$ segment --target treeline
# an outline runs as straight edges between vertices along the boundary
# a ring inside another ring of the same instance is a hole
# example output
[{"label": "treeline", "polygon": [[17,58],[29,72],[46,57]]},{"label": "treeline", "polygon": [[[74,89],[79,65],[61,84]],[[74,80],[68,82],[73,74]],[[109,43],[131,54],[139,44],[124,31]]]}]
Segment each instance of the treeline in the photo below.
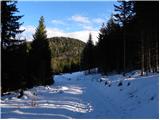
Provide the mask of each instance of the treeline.
[{"label": "treeline", "polygon": [[19,19],[20,19],[24,16],[19,16],[14,14],[18,12],[19,12],[16,6],[16,1],[1,1],[1,31],[2,38],[1,43],[1,53],[2,59],[1,64],[2,66],[1,71],[1,89],[2,93],[7,91],[20,89],[26,88],[30,88],[37,85],[45,85],[52,84],[53,82],[51,64],[51,51],[49,47],[49,43],[47,39],[47,36],[44,23],[44,18],[42,17],[40,18],[39,25],[36,30],[35,34],[33,36],[33,41],[31,44],[30,48],[28,47],[28,43],[24,40],[17,39],[17,35],[23,32],[24,30],[19,29],[22,24],[23,23],[19,23]]},{"label": "treeline", "polygon": [[124,74],[128,71],[136,69],[141,69],[141,74],[143,75],[145,71],[148,72],[158,72],[159,66],[159,40],[158,36],[159,32],[159,5],[158,1],[145,1],[147,2],[141,1],[119,1],[116,6],[114,4],[115,10],[113,15],[112,13],[110,20],[105,24],[103,24],[99,32],[98,43],[94,46],[92,42],[90,37],[84,50],[81,61],[82,65],[86,68],[90,69],[94,67],[98,67],[100,71],[104,73],[115,72],[122,73]]}]

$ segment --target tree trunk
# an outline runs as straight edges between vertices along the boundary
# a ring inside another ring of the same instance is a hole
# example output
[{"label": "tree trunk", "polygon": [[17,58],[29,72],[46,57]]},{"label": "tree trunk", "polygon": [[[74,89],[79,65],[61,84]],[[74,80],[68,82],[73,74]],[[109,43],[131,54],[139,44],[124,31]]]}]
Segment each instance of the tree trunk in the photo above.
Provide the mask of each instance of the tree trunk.
[{"label": "tree trunk", "polygon": [[141,76],[145,75],[144,74],[144,34],[142,30],[141,32]]},{"label": "tree trunk", "polygon": [[150,73],[152,71],[151,62],[151,51],[149,47],[148,54],[148,67]]},{"label": "tree trunk", "polygon": [[126,68],[126,32],[124,27],[123,36],[123,72],[124,70],[123,76],[125,76]]},{"label": "tree trunk", "polygon": [[155,52],[156,58],[156,62],[155,60],[156,64],[156,72],[159,72],[159,42],[157,33],[155,33],[157,43],[156,44],[156,52],[155,50],[156,54]]}]

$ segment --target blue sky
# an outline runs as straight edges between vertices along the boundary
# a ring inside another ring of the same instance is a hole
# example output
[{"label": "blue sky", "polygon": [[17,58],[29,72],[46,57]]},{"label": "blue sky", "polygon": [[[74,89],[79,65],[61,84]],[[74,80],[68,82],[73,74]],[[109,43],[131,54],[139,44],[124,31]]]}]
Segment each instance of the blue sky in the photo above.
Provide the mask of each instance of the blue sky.
[{"label": "blue sky", "polygon": [[45,20],[45,23],[48,37],[59,36],[64,36],[76,38],[81,39],[81,40],[86,42],[89,32],[91,32],[93,37],[94,41],[97,41],[97,37],[98,31],[100,28],[103,22],[107,22],[114,9],[113,4],[117,3],[113,1],[103,1],[97,2],[99,1],[85,2],[80,1],[78,2],[73,2],[69,1],[65,2],[63,1],[59,2],[49,1],[41,1],[37,2],[33,1],[20,1],[17,3],[17,7],[21,13],[18,13],[25,16],[19,21],[24,22],[22,29],[23,29],[27,30],[22,35],[28,39],[32,39],[32,34],[34,34],[35,27],[39,24],[38,23],[40,16],[44,16]]}]

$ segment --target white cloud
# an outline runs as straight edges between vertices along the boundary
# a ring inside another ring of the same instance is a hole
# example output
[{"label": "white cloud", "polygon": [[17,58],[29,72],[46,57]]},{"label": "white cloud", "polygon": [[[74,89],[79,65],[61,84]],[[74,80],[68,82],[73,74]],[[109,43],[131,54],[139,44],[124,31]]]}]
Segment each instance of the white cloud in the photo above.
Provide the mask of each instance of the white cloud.
[{"label": "white cloud", "polygon": [[33,35],[35,32],[36,27],[29,25],[27,26],[21,26],[20,28],[21,30],[25,30],[21,35],[22,40],[23,39],[26,39],[28,41],[32,41],[33,37]]},{"label": "white cloud", "polygon": [[47,36],[48,38],[56,36],[64,36],[65,34],[62,30],[55,28],[46,28],[47,30]]},{"label": "white cloud", "polygon": [[84,16],[78,15],[75,15],[71,16],[70,20],[72,20],[81,24],[89,24],[90,23],[89,18]]},{"label": "white cloud", "polygon": [[101,18],[97,18],[93,19],[93,22],[99,24],[101,24],[105,22],[105,20]]},{"label": "white cloud", "polygon": [[[47,36],[48,38],[53,37],[63,37],[61,36],[66,37],[68,37],[78,39],[84,42],[87,42],[88,41],[89,33],[93,34],[92,35],[92,39],[94,43],[97,41],[98,41],[97,35],[98,37],[98,31],[84,30],[72,32],[66,32],[62,30],[55,28],[46,28],[47,32]],[[35,32],[35,27],[31,26],[25,26],[21,27],[21,29],[25,29],[25,32],[22,33],[22,35],[25,39],[26,38],[27,41],[32,41],[33,39],[33,35]]]},{"label": "white cloud", "polygon": [[84,42],[87,42],[89,37],[89,33],[93,34],[92,35],[92,39],[95,44],[98,40],[97,35],[98,37],[98,31],[93,31],[85,30],[73,32],[65,32],[59,29],[55,28],[47,28],[47,34],[48,38],[53,37],[68,37],[78,39]]},{"label": "white cloud", "polygon": [[54,19],[51,21],[53,24],[59,24],[64,25],[65,23],[63,21]]},{"label": "white cloud", "polygon": [[24,30],[26,31],[24,32],[27,32],[34,33],[36,28],[36,27],[29,25],[27,26],[23,26],[19,29]]},{"label": "white cloud", "polygon": [[84,25],[82,26],[84,30],[89,30],[90,31],[95,29],[90,25]]},{"label": "white cloud", "polygon": [[80,31],[68,33],[68,37],[79,39],[83,41],[83,42],[87,42],[89,37],[89,33],[93,34],[92,35],[92,39],[95,44],[98,40],[97,35],[98,37],[98,31],[93,31],[83,30],[85,31]]},{"label": "white cloud", "polygon": [[98,25],[102,25],[102,22],[103,24],[106,20],[102,18],[99,17],[95,18],[90,18],[85,16],[79,15],[74,15],[70,17],[69,20],[71,20],[77,23],[78,23],[79,27],[80,27],[85,30],[94,30],[98,27],[97,26],[101,27]]}]

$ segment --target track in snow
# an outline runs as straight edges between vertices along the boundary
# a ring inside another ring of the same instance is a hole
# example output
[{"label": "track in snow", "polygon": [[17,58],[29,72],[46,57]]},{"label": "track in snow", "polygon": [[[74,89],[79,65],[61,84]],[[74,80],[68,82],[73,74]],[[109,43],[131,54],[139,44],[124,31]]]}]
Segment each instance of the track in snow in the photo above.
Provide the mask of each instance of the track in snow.
[{"label": "track in snow", "polygon": [[[55,76],[55,84],[51,86],[45,86],[47,87],[40,86],[24,92],[25,94],[22,99],[18,99],[12,96],[11,98],[7,97],[2,97],[1,104],[1,108],[2,118],[37,118],[41,119],[46,118],[76,118],[154,118],[158,116],[158,113],[154,113],[150,115],[145,115],[147,111],[146,111],[141,115],[135,113],[140,110],[135,105],[142,106],[139,102],[144,102],[146,101],[139,101],[143,99],[131,98],[129,96],[130,94],[135,92],[134,96],[138,95],[135,90],[136,86],[130,87],[117,87],[117,83],[113,80],[113,85],[110,87],[106,86],[102,81],[100,84],[99,79],[103,77],[99,74],[84,76],[82,72],[78,72],[78,73]],[[154,101],[156,104],[153,104],[151,100],[151,106],[156,105],[157,101]],[[158,99],[158,95],[157,97],[156,94],[154,99]],[[119,103],[117,99],[119,99]]]}]

